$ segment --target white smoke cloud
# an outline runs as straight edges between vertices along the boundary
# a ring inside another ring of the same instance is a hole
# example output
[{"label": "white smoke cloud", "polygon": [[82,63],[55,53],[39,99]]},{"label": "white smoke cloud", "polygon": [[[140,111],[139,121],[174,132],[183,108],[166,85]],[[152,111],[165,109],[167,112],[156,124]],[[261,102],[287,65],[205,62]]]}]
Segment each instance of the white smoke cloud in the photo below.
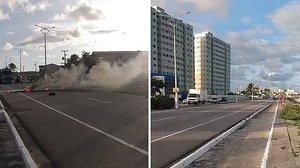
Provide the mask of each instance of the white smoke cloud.
[{"label": "white smoke cloud", "polygon": [[[96,65],[91,68],[88,74],[85,73],[87,69],[83,64],[78,66],[72,65],[71,69],[59,69],[54,76],[50,77],[46,76],[43,82],[38,88],[39,89],[50,88],[48,89],[77,88],[100,88],[106,90],[118,90],[124,88],[125,86],[129,86],[133,89],[142,89],[147,93],[147,80],[148,76],[147,65],[148,67],[147,58],[147,54],[138,54],[140,55],[130,59],[127,63],[115,62],[113,63],[105,61],[101,61]],[[147,53],[146,51],[141,53]]]}]

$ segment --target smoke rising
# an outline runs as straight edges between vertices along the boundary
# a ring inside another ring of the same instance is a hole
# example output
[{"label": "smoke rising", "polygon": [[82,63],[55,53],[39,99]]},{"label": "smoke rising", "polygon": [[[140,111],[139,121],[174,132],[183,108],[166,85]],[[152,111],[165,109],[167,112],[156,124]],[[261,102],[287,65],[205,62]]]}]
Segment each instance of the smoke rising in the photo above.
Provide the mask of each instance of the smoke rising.
[{"label": "smoke rising", "polygon": [[131,57],[124,62],[119,60],[115,61],[100,61],[89,70],[89,73],[87,73],[87,67],[82,64],[77,65],[79,66],[72,65],[70,69],[60,68],[53,75],[49,76],[45,75],[44,79],[41,83],[38,89],[43,89],[47,88],[52,89],[63,89],[76,88],[80,89],[99,88],[107,90],[123,90],[127,87],[131,89],[139,89],[143,88],[147,93],[147,86],[148,70],[147,72],[148,63],[147,52],[138,52],[140,53],[136,56]]}]

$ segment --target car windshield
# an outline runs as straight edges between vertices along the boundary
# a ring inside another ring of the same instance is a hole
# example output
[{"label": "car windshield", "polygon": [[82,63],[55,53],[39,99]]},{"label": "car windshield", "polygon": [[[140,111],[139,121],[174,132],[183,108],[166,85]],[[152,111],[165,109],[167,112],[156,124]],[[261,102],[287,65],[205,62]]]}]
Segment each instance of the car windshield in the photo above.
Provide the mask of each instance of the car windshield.
[{"label": "car windshield", "polygon": [[197,97],[197,94],[189,94],[188,97]]}]

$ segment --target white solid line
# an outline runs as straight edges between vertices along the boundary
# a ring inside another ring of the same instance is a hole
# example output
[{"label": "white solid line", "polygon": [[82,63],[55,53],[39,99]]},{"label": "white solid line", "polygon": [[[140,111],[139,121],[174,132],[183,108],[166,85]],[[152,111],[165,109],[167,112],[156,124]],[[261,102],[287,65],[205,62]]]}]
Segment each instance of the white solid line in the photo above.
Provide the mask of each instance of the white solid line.
[{"label": "white solid line", "polygon": [[49,106],[24,94],[20,93],[18,94],[20,94],[48,108],[68,118],[93,130],[110,138],[118,142],[135,150],[145,155],[148,155],[148,152],[142,149],[127,142],[121,139],[99,129],[86,123],[71,116],[64,113]]},{"label": "white solid line", "polygon": [[96,102],[106,103],[110,103],[110,102],[96,99],[90,98],[86,98],[87,100],[98,101]]},{"label": "white solid line", "polygon": [[192,129],[205,125],[210,123],[221,119],[237,113],[241,113],[240,112],[252,107],[253,106],[248,107],[244,109],[237,111],[233,113],[228,114],[214,119],[206,122],[204,123],[203,123],[187,128],[180,131],[175,132],[171,134],[161,137],[151,141],[151,143],[154,143],[163,139],[179,134]]},{"label": "white solid line", "polygon": [[271,139],[273,134],[274,126],[276,120],[278,109],[279,104],[277,101],[277,105],[275,110],[275,114],[273,120],[271,129],[269,135],[267,143],[264,154],[261,165],[261,168],[266,168],[267,164],[267,161],[268,159],[271,146]]},{"label": "white solid line", "polygon": [[6,121],[11,133],[12,134],[15,141],[15,143],[22,157],[25,164],[26,168],[37,168],[37,166],[33,159],[32,158],[29,152],[16,129],[7,113],[1,101],[0,100],[0,105],[2,109],[0,111],[0,116],[2,112],[2,115],[5,117]]},{"label": "white solid line", "polygon": [[167,117],[169,118],[165,118],[154,120],[151,122],[156,122],[170,119],[174,118],[176,117]]}]

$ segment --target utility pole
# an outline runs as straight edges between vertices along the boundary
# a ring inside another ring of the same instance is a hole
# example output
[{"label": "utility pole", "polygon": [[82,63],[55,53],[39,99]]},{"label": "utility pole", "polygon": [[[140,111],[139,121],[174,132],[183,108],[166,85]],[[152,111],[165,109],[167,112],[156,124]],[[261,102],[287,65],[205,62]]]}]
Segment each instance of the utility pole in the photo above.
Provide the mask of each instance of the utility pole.
[{"label": "utility pole", "polygon": [[166,21],[172,26],[173,30],[173,49],[174,67],[174,86],[173,90],[174,94],[174,108],[177,109],[179,105],[178,95],[179,89],[177,85],[177,64],[176,47],[176,27],[179,23],[180,21],[176,19],[184,15],[190,14],[192,12],[187,12],[180,15],[176,15],[175,10],[174,13],[173,17],[172,17],[168,15],[160,15],[163,16],[168,17],[170,18]]},{"label": "utility pole", "polygon": [[7,64],[7,56],[5,56],[5,63],[6,69],[8,67]]},{"label": "utility pole", "polygon": [[56,28],[54,26],[50,27],[42,26],[36,24],[35,26],[42,28],[40,30],[44,35],[44,47],[45,51],[44,49],[45,57],[45,69],[47,64],[47,60],[46,45],[46,34],[50,32],[50,29]]},{"label": "utility pole", "polygon": [[62,51],[64,54],[62,58],[64,61],[64,66],[66,66],[66,60],[67,60],[66,58],[67,54],[65,53],[69,51],[67,50],[62,50]]},{"label": "utility pole", "polygon": [[23,72],[25,72],[24,69],[25,66],[21,66],[23,67]]},{"label": "utility pole", "polygon": [[36,73],[37,71],[37,63],[39,62],[34,62],[35,70]]},{"label": "utility pole", "polygon": [[18,52],[20,55],[20,68],[19,66],[20,70],[18,71],[22,72],[22,54],[25,50],[26,49],[19,48],[15,48]]},{"label": "utility pole", "polygon": [[239,99],[238,95],[239,97],[239,69],[241,56],[239,56],[239,58],[237,68],[237,75],[236,73],[237,77],[237,81],[236,92],[236,102],[240,101],[237,99]]}]

